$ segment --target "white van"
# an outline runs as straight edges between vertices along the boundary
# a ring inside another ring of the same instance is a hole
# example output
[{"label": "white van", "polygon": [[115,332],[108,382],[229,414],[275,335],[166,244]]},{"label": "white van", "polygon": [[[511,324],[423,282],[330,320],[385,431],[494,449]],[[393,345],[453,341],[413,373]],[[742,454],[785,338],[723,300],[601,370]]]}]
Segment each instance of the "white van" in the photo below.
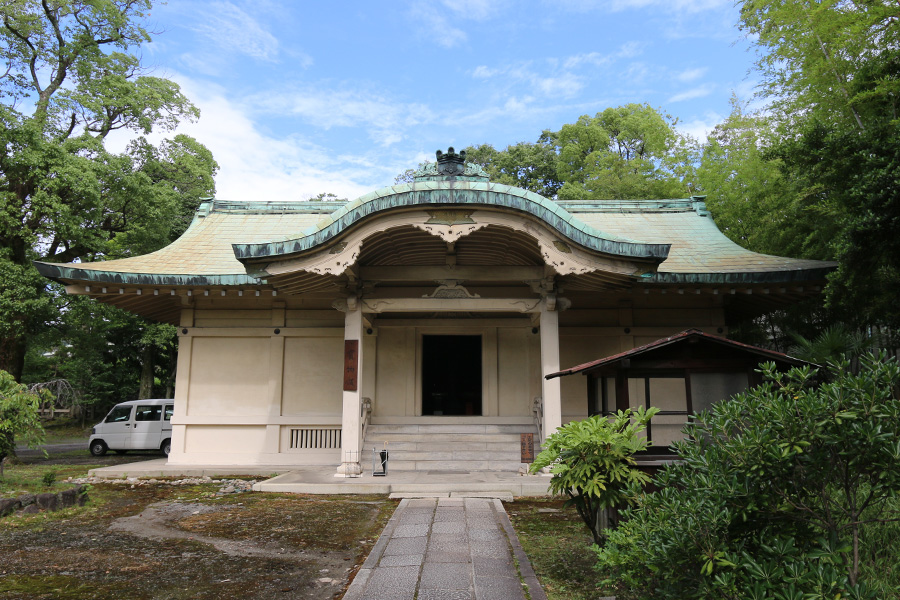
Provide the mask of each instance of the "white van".
[{"label": "white van", "polygon": [[147,399],[124,402],[116,405],[108,414],[103,421],[92,428],[92,434],[89,440],[89,450],[93,456],[103,456],[109,449],[121,454],[129,450],[162,450],[166,456],[170,453],[172,428],[171,421],[174,403],[173,399]]}]

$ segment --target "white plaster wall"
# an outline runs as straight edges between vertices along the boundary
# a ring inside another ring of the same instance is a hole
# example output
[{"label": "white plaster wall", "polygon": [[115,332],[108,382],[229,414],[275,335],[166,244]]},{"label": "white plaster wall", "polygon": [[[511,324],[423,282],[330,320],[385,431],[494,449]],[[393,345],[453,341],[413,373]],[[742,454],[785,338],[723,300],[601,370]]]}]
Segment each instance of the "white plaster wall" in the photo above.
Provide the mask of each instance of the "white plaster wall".
[{"label": "white plaster wall", "polygon": [[377,349],[374,358],[376,362],[375,392],[373,416],[380,417],[413,415],[416,385],[416,337],[415,329],[411,327],[386,327],[379,330],[377,341]]},{"label": "white plaster wall", "polygon": [[269,339],[260,337],[195,337],[192,344],[191,373],[186,414],[190,416],[239,416],[264,415],[268,413],[269,400],[267,394],[269,383]]},{"label": "white plaster wall", "polygon": [[498,330],[498,363],[499,397],[499,416],[530,416],[533,399],[531,392],[535,378],[540,379],[540,363],[531,360],[533,349],[530,338],[537,338],[530,329],[518,328],[504,328]]},{"label": "white plaster wall", "polygon": [[334,415],[339,421],[342,408],[343,339],[339,337],[293,337],[285,339],[283,381],[282,416]]}]

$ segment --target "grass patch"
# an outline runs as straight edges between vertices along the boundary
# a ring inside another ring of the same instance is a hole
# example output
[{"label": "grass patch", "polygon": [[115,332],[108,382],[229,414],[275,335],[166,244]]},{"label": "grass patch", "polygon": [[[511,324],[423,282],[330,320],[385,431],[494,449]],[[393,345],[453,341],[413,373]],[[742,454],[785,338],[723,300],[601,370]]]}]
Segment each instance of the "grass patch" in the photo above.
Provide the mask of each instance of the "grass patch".
[{"label": "grass patch", "polygon": [[506,509],[519,539],[547,595],[550,600],[593,600],[607,594],[597,587],[598,578],[593,566],[597,560],[592,548],[592,536],[573,508],[563,508],[563,501],[554,499],[520,499],[506,505]]},{"label": "grass patch", "polygon": [[77,419],[59,418],[55,418],[57,419],[44,421],[43,424],[46,434],[45,443],[49,444],[60,443],[84,441],[86,442],[90,435],[91,425],[83,427]]},{"label": "grass patch", "polygon": [[87,583],[74,576],[56,575],[7,575],[0,577],[0,599],[14,598],[18,599],[24,597],[36,599],[71,600],[81,600],[85,598],[105,599],[134,598],[133,591],[125,583],[112,583],[105,585],[94,583]]},{"label": "grass patch", "polygon": [[[13,498],[28,493],[34,494],[48,492],[57,492],[74,486],[64,481],[69,477],[81,477],[86,476],[89,469],[99,467],[104,465],[69,465],[17,464],[6,464],[4,476],[0,481],[0,498]],[[52,480],[51,486],[45,484]]]}]

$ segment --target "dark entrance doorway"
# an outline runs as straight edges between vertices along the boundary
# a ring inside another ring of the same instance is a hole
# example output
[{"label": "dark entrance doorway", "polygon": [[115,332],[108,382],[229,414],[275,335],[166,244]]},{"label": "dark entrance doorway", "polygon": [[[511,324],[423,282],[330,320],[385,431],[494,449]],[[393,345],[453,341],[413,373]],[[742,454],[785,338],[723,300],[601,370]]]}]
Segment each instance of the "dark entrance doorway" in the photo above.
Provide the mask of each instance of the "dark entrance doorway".
[{"label": "dark entrance doorway", "polygon": [[481,336],[461,335],[423,335],[422,378],[422,415],[469,416],[480,416],[482,412],[482,345]]}]

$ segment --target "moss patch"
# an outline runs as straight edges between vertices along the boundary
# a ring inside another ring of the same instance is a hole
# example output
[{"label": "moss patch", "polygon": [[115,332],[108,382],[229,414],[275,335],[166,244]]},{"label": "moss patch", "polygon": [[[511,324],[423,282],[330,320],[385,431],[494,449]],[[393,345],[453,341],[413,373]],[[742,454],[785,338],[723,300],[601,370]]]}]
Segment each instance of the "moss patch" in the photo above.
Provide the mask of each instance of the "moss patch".
[{"label": "moss patch", "polygon": [[597,557],[592,549],[593,541],[589,531],[573,508],[563,508],[562,500],[548,499],[523,499],[505,505],[512,524],[533,568],[550,600],[593,600],[607,594],[597,586],[598,577],[593,567]]}]

